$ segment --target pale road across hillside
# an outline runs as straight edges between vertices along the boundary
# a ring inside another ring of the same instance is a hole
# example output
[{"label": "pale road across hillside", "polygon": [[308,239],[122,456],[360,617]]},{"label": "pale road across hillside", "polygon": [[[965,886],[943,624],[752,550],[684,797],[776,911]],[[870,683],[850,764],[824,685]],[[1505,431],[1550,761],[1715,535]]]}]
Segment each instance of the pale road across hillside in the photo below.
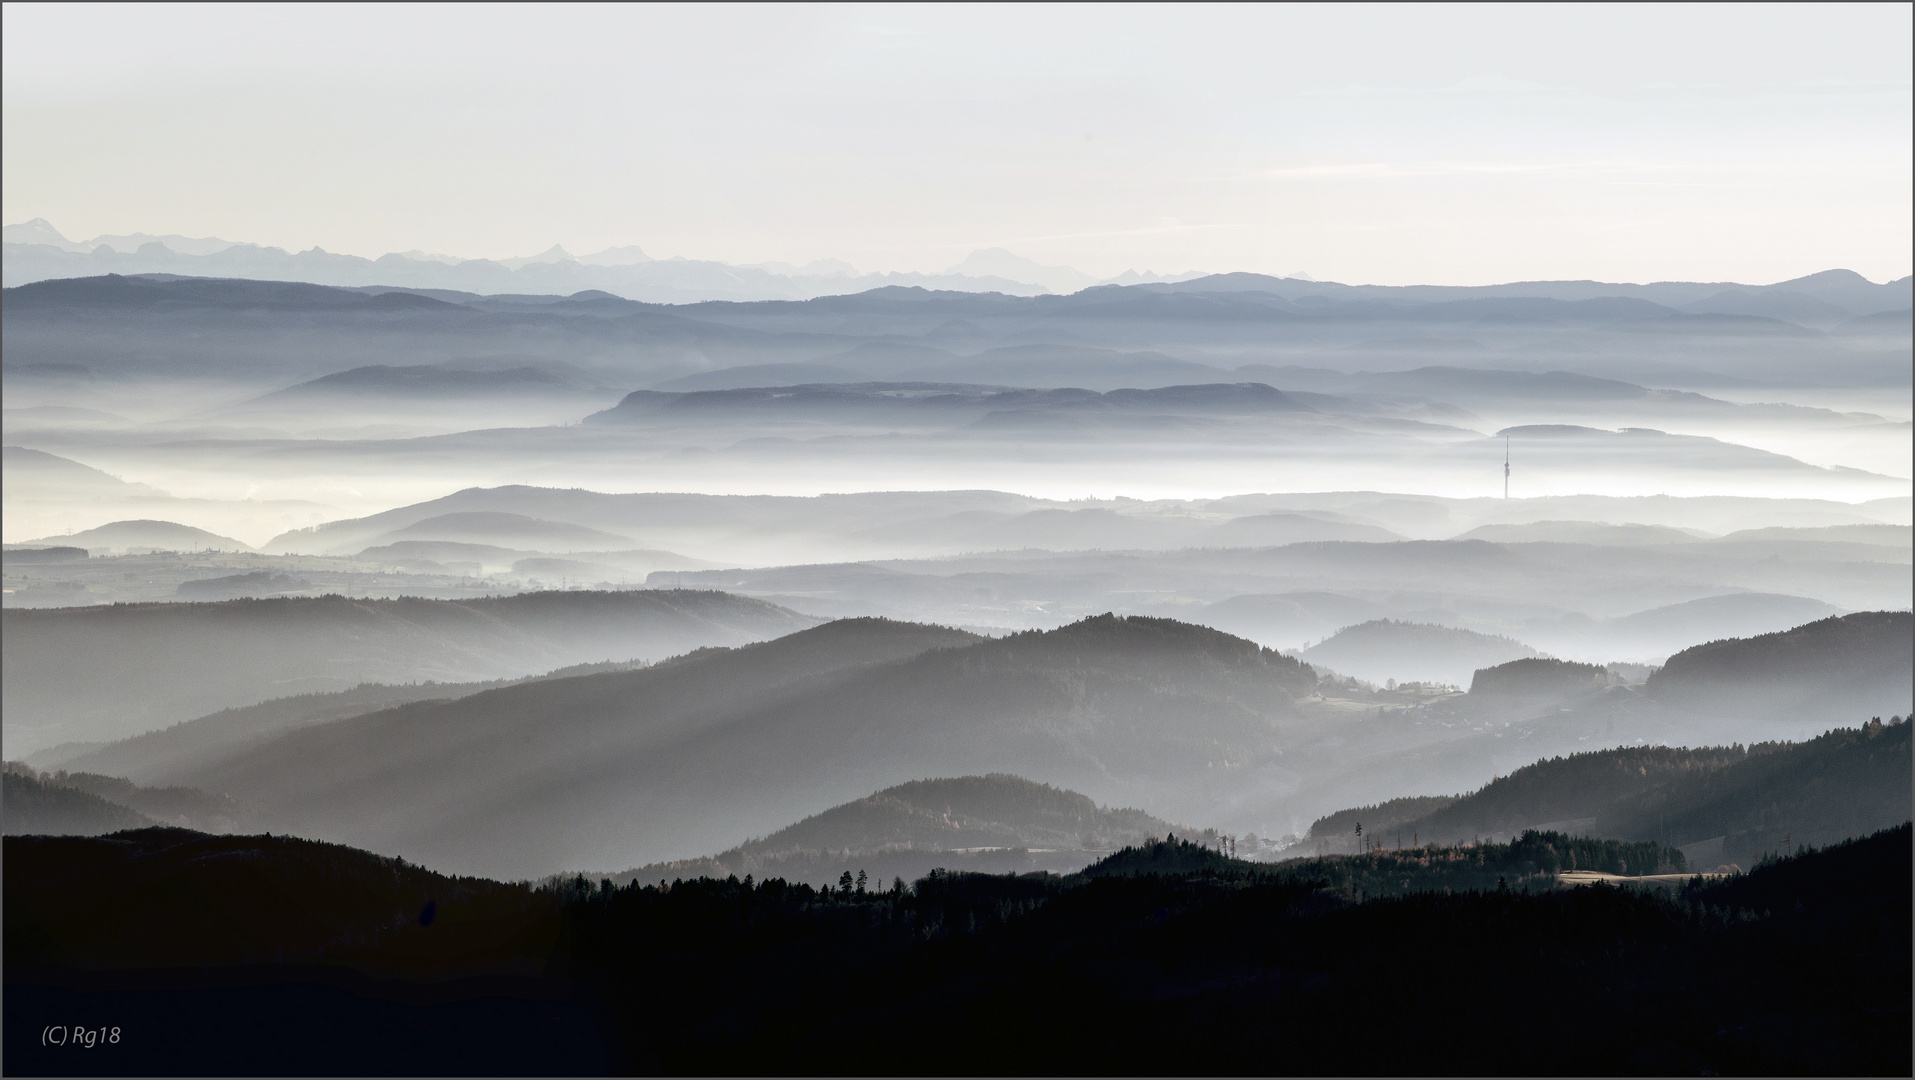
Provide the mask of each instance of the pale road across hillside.
[{"label": "pale road across hillside", "polygon": [[1687,882],[1698,880],[1715,880],[1739,875],[1725,872],[1710,872],[1625,876],[1593,871],[1570,871],[1558,873],[1558,880],[1566,885],[1575,886],[1599,884],[1618,885],[1649,885],[1671,888],[1676,888]]}]

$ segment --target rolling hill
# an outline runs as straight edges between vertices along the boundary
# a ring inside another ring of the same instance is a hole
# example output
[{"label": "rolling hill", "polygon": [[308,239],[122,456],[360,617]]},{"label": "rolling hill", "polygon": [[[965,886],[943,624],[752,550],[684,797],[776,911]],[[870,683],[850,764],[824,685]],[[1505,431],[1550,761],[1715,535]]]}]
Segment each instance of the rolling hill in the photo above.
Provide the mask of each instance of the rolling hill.
[{"label": "rolling hill", "polygon": [[1707,866],[1729,861],[1748,868],[1764,853],[1792,852],[1805,845],[1825,845],[1887,828],[1911,818],[1912,759],[1911,723],[1906,717],[1886,724],[1879,717],[1857,728],[1838,729],[1805,743],[1751,746],[1745,756],[1718,769],[1676,777],[1646,790],[1621,796],[1602,809],[1591,829],[1595,835],[1637,838],[1660,837],[1687,848]]},{"label": "rolling hill", "polygon": [[1377,604],[1363,599],[1328,592],[1300,591],[1283,594],[1251,594],[1236,596],[1207,605],[1195,618],[1203,624],[1271,646],[1283,648],[1300,647],[1307,641],[1324,638],[1341,628],[1373,620],[1381,613]]},{"label": "rolling hill", "polygon": [[388,404],[397,398],[411,408],[424,401],[478,397],[549,396],[598,398],[604,394],[601,389],[571,372],[544,367],[470,368],[451,365],[370,365],[323,376],[268,394],[248,404],[254,407],[294,407],[318,399],[336,398],[373,404]]},{"label": "rolling hill", "polygon": [[123,778],[80,772],[37,773],[18,762],[8,762],[5,767],[7,784],[6,827],[9,834],[97,835],[158,824],[220,834],[242,830],[251,824],[249,810],[228,797],[182,787],[143,787]]},{"label": "rolling hill", "polygon": [[1812,598],[1759,592],[1741,592],[1696,599],[1645,610],[1605,621],[1590,629],[1592,637],[1609,644],[1616,656],[1645,657],[1667,655],[1700,642],[1749,637],[1798,626],[1814,620],[1844,613],[1841,608]]},{"label": "rolling hill", "polygon": [[1478,539],[1501,543],[1530,543],[1539,542],[1636,546],[1694,542],[1700,538],[1690,532],[1666,526],[1631,524],[1611,524],[1575,521],[1537,521],[1525,523],[1498,523],[1479,526],[1460,535],[1455,539]]},{"label": "rolling hill", "polygon": [[1546,658],[1523,658],[1475,671],[1468,692],[1472,697],[1485,696],[1513,699],[1558,700],[1605,688],[1614,682],[1608,671],[1599,666]]},{"label": "rolling hill", "polygon": [[218,760],[238,747],[281,730],[359,715],[417,701],[452,699],[514,683],[644,667],[643,660],[575,665],[520,680],[495,680],[473,683],[420,682],[399,684],[365,683],[347,690],[294,695],[224,710],[147,733],[107,743],[67,743],[28,756],[27,763],[45,769],[61,768],[122,777],[143,783],[157,782],[184,769]]},{"label": "rolling hill", "polygon": [[167,498],[166,493],[149,485],[128,482],[103,471],[51,453],[16,445],[0,447],[0,471],[4,476],[8,499],[51,499],[63,497],[110,498]]},{"label": "rolling hill", "polygon": [[1898,717],[1885,724],[1879,717],[1856,728],[1841,728],[1804,742],[1688,748],[1653,746],[1615,748],[1541,760],[1464,796],[1412,799],[1325,816],[1313,825],[1310,837],[1349,851],[1354,821],[1364,821],[1368,835],[1384,834],[1387,842],[1438,844],[1509,838],[1533,829],[1626,840],[1649,840],[1682,848],[1703,870],[1728,861],[1748,867],[1763,853],[1838,842],[1910,820],[1915,757],[1911,752],[1911,721]]},{"label": "rolling hill", "polygon": [[573,523],[540,519],[521,514],[477,511],[437,515],[372,538],[367,546],[383,546],[406,542],[445,542],[550,552],[601,551],[631,547],[629,537]]},{"label": "rolling hill", "polygon": [[1590,835],[1597,816],[1618,799],[1629,797],[1683,775],[1711,771],[1746,756],[1741,747],[1678,748],[1651,746],[1594,751],[1537,761],[1421,817],[1406,819],[1394,828],[1406,837],[1417,834],[1424,843],[1453,843],[1511,837],[1534,827]]},{"label": "rolling hill", "polygon": [[152,819],[126,806],[72,786],[46,781],[8,763],[0,782],[4,784],[4,802],[0,814],[6,835],[91,836],[154,825]]},{"label": "rolling hill", "polygon": [[150,603],[35,610],[4,610],[4,707],[10,750],[18,757],[61,742],[118,739],[235,706],[306,692],[343,689],[365,682],[468,681],[529,675],[571,663],[660,658],[703,646],[732,645],[779,636],[817,622],[766,602],[711,592],[642,589],[638,591],[529,593],[469,600],[358,600],[337,596],[236,600],[223,603]]},{"label": "rolling hill", "polygon": [[1909,611],[1871,611],[1820,619],[1788,630],[1752,637],[1713,641],[1675,653],[1647,682],[1646,691],[1660,701],[1706,714],[1781,719],[1805,708],[1845,708],[1853,715],[1908,715],[1911,703],[1910,658],[1915,655],[1915,618]]},{"label": "rolling hill", "polygon": [[779,878],[822,886],[836,883],[845,871],[865,872],[881,885],[898,878],[913,882],[936,868],[969,872],[1074,872],[1117,847],[1141,843],[1174,830],[1193,833],[1134,809],[1103,809],[1086,796],[1004,774],[907,782],[831,809],[712,857],[651,864],[613,876],[615,881],[644,883],[697,876]]},{"label": "rolling hill", "polygon": [[1306,665],[1225,634],[1164,620],[1104,616],[1052,631],[985,640],[957,631],[870,619],[845,620],[749,647],[696,654],[646,669],[503,688],[448,702],[427,702],[294,730],[202,768],[183,769],[167,779],[256,802],[286,828],[459,867],[525,877],[580,866],[632,866],[717,850],[877,789],[919,777],[1010,771],[1080,790],[1106,804],[1163,806],[1181,818],[1213,812],[1204,779],[1243,769],[1276,751],[1316,677]]},{"label": "rolling hill", "polygon": [[159,520],[128,520],[113,522],[87,530],[28,542],[35,544],[56,544],[82,547],[94,553],[102,554],[144,550],[204,551],[252,551],[252,547],[244,542],[190,526]]},{"label": "rolling hill", "polygon": [[1372,681],[1394,680],[1466,684],[1475,670],[1537,654],[1530,646],[1506,637],[1452,627],[1379,619],[1347,627],[1297,655],[1301,658],[1345,674]]}]

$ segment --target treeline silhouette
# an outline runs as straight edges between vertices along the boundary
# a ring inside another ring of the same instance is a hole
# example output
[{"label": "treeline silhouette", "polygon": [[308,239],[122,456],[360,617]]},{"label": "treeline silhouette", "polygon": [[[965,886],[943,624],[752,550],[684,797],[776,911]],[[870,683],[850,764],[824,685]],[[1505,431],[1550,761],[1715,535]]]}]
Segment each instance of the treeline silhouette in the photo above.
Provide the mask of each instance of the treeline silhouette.
[{"label": "treeline silhouette", "polygon": [[[252,823],[250,812],[230,797],[181,786],[143,787],[121,777],[63,770],[41,773],[19,762],[5,762],[3,769],[7,777],[4,799],[5,832],[12,835],[95,835],[148,825],[172,825],[209,832],[234,832]],[[85,794],[93,799],[77,799],[66,792]]]},{"label": "treeline silhouette", "polygon": [[[1071,879],[933,875],[912,888],[823,890],[728,879],[617,889],[576,881],[565,892],[579,937],[579,977],[596,992],[633,1072],[1318,1073],[1322,1074],[1787,1072],[1907,1069],[1909,830],[1905,826],[1838,849],[1781,860],[1745,881],[1695,885],[1675,896],[1626,889],[1421,891],[1355,904],[1297,869],[1266,870],[1232,862],[1195,844],[1161,844],[1112,857],[1136,871]],[[1486,855],[1488,861],[1543,857],[1552,840],[1535,837]],[[1853,877],[1867,894],[1798,886],[1832,874]],[[1831,949],[1874,958],[1829,965]]]},{"label": "treeline silhouette", "polygon": [[455,971],[470,974],[495,968],[539,971],[559,935],[557,894],[483,879],[450,877],[345,846],[283,836],[216,836],[175,828],[145,828],[102,837],[7,836],[5,843],[5,962],[10,983],[16,972],[44,969],[157,969],[282,963],[343,965],[384,974],[414,976]]},{"label": "treeline silhouette", "polygon": [[75,787],[42,779],[30,770],[15,767],[10,763],[0,778],[0,804],[7,835],[39,834],[56,835],[78,834],[94,835],[152,825],[152,820],[137,811]]},{"label": "treeline silhouette", "polygon": [[1203,844],[1168,839],[1123,850],[1079,876],[933,873],[911,885],[845,873],[834,887],[732,878],[621,885],[578,878],[537,888],[447,877],[343,847],[283,838],[213,837],[156,828],[105,838],[6,839],[7,1069],[49,1073],[82,1068],[39,1047],[38,1026],[110,1007],[133,1019],[165,1013],[177,1027],[83,1062],[91,1072],[281,1071],[319,1061],[330,1072],[933,1073],[1590,1074],[1907,1072],[1910,1068],[1911,834],[1907,824],[1854,842],[1767,859],[1750,874],[1667,890],[1553,886],[1548,867],[1660,869],[1671,854],[1661,847],[1530,834],[1508,843],[1265,865],[1234,860]]},{"label": "treeline silhouette", "polygon": [[1277,874],[1292,880],[1319,880],[1339,895],[1354,900],[1421,892],[1485,891],[1495,889],[1553,888],[1558,873],[1588,871],[1628,876],[1682,873],[1688,869],[1682,852],[1656,843],[1607,840],[1530,830],[1506,843],[1390,849],[1378,844],[1363,854],[1306,859],[1285,863]]},{"label": "treeline silhouette", "polygon": [[1308,830],[1307,839],[1314,840],[1334,839],[1343,842],[1355,836],[1354,826],[1361,823],[1371,835],[1393,835],[1398,827],[1423,818],[1456,802],[1463,796],[1447,795],[1443,796],[1412,796],[1395,798],[1381,803],[1338,811],[1317,819]]}]

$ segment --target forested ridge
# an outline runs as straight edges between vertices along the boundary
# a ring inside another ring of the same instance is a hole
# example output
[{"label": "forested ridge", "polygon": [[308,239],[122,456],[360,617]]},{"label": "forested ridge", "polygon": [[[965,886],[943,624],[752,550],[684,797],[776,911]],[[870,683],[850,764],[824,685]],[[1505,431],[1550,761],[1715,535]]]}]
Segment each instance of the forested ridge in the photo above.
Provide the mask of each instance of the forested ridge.
[{"label": "forested ridge", "polygon": [[61,768],[105,773],[143,780],[207,762],[251,740],[301,725],[349,718],[416,701],[454,699],[505,686],[640,669],[648,665],[643,660],[577,664],[522,678],[453,683],[430,681],[392,684],[363,683],[350,689],[275,697],[255,705],[226,709],[86,750],[56,762]]},{"label": "forested ridge", "polygon": [[140,827],[153,824],[145,815],[95,794],[62,784],[44,781],[35,775],[9,768],[0,777],[3,788],[4,827],[8,835],[35,834],[96,834]]},{"label": "forested ridge", "polygon": [[658,659],[703,646],[731,646],[778,637],[818,624],[819,620],[749,597],[699,590],[549,591],[451,600],[415,598],[359,599],[336,595],[201,602],[151,602],[3,611],[4,705],[13,723],[60,724],[60,741],[110,741],[293,693],[349,689],[361,683],[460,682],[512,679],[566,665],[635,658]]},{"label": "forested ridge", "polygon": [[1747,752],[1742,746],[1687,748],[1659,746],[1640,746],[1587,752],[1539,761],[1523,767],[1423,817],[1402,824],[1399,830],[1417,830],[1426,840],[1455,841],[1511,832],[1543,823],[1595,817],[1617,799],[1626,797],[1681,775],[1712,770],[1742,758]]},{"label": "forested ridge", "polygon": [[1822,619],[1786,630],[1744,638],[1729,638],[1693,646],[1670,657],[1646,682],[1652,692],[1725,680],[1771,681],[1792,676],[1813,675],[1823,682],[1835,682],[1845,678],[1871,678],[1883,670],[1879,658],[1899,655],[1906,658],[1915,630],[1915,616],[1907,611],[1867,611]]},{"label": "forested ridge", "polygon": [[1643,837],[1662,836],[1677,844],[1721,836],[1725,858],[1740,859],[1865,832],[1886,822],[1910,817],[1915,758],[1910,719],[1874,720],[1858,728],[1837,729],[1800,744],[1760,744],[1747,748],[1747,754],[1718,768],[1678,776],[1615,800],[1600,813],[1593,828],[1597,835]]},{"label": "forested ridge", "polygon": [[1173,826],[1138,809],[1102,807],[1082,794],[1000,773],[986,775],[910,781],[810,816],[786,828],[712,856],[649,864],[612,875],[614,881],[648,883],[685,877],[751,875],[827,884],[852,865],[886,879],[901,875],[913,881],[935,868],[996,873],[1041,870],[1071,872],[1117,847],[1172,832]]},{"label": "forested ridge", "polygon": [[1349,848],[1357,844],[1355,825],[1387,843],[1448,843],[1515,834],[1539,827],[1553,827],[1594,836],[1684,845],[1721,837],[1723,858],[1748,859],[1793,845],[1828,843],[1908,819],[1915,808],[1915,755],[1908,718],[1873,719],[1855,728],[1835,728],[1812,740],[1696,748],[1657,746],[1623,747],[1545,759],[1523,767],[1467,795],[1412,797],[1326,815],[1313,824],[1308,837]]},{"label": "forested ridge", "polygon": [[1767,860],[1750,874],[1667,890],[1554,886],[1551,868],[1665,869],[1674,853],[1658,846],[1530,834],[1513,842],[1263,865],[1177,838],[1129,847],[1078,876],[934,873],[910,885],[845,875],[834,888],[744,877],[619,886],[580,878],[538,887],[452,878],[331,844],[150,829],[101,838],[7,838],[6,927],[8,1070],[46,1071],[30,1027],[48,1010],[222,1007],[222,1013],[88,1060],[94,1072],[214,1071],[196,1039],[217,1025],[224,1072],[271,1060],[284,1046],[248,1046],[234,1031],[326,1032],[312,1059],[333,1072],[389,1071],[437,1039],[466,1071],[690,1073],[1091,1073],[1432,1074],[1906,1073],[1910,1064],[1910,829],[1906,824],[1861,840]]},{"label": "forested ridge", "polygon": [[1909,658],[1915,651],[1915,615],[1905,611],[1862,611],[1828,618],[1772,633],[1713,641],[1677,652],[1646,680],[1644,690],[1657,701],[1703,713],[1751,718],[1782,718],[1812,709],[1824,712],[1836,702],[1860,715],[1906,714],[1910,708]]}]

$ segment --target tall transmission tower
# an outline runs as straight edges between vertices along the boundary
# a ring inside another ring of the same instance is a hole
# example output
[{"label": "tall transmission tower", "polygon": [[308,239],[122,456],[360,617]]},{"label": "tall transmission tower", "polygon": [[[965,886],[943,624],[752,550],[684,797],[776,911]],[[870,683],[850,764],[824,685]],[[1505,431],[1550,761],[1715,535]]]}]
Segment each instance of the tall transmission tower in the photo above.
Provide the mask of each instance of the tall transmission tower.
[{"label": "tall transmission tower", "polygon": [[1505,485],[1504,497],[1506,501],[1509,497],[1510,468],[1509,445],[1509,435],[1506,431],[1505,437],[1506,443],[1506,456],[1504,473]]}]

